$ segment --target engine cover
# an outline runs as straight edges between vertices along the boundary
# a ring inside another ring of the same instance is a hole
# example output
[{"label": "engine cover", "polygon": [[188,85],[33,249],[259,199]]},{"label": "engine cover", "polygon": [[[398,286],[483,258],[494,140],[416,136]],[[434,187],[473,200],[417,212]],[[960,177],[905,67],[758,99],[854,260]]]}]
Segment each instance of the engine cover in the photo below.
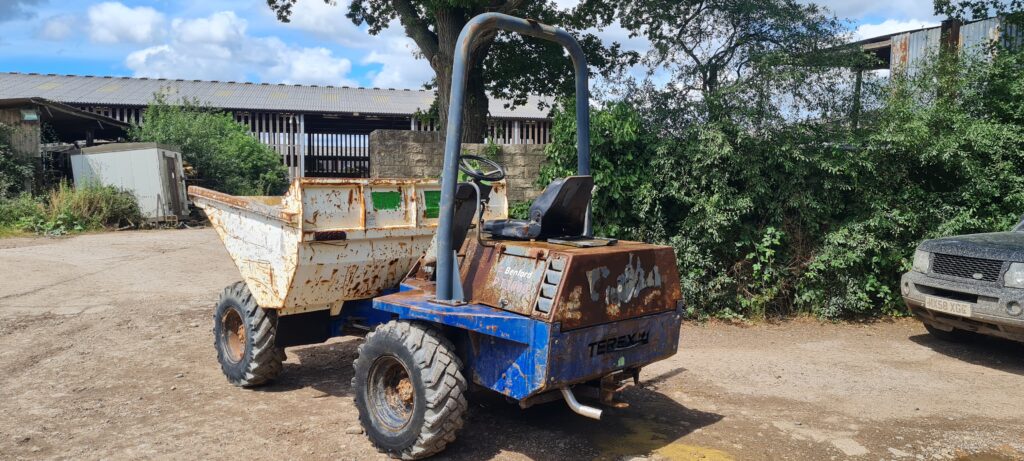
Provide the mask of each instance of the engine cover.
[{"label": "engine cover", "polygon": [[544,242],[496,241],[480,243],[473,239],[467,240],[460,266],[467,302],[482,304],[552,322],[560,323],[563,331],[674,310],[681,297],[679,277],[673,250],[666,246],[624,241],[605,247],[581,248]]}]

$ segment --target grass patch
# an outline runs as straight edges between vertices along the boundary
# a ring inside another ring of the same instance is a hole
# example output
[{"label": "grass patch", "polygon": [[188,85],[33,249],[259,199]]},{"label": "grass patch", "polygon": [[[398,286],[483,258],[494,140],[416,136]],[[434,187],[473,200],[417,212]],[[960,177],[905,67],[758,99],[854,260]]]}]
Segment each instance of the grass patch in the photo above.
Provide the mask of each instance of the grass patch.
[{"label": "grass patch", "polygon": [[132,194],[110,186],[91,184],[76,188],[66,183],[62,183],[43,197],[22,194],[14,198],[0,199],[0,236],[10,236],[33,234],[54,236],[72,233],[107,229],[134,228],[142,224],[143,220],[136,199]]}]

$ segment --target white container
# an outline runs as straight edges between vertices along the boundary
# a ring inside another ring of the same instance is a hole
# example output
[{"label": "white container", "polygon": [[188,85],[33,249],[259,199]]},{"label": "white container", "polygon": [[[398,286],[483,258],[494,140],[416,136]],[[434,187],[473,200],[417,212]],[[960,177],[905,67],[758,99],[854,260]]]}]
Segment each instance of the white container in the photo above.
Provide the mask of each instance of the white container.
[{"label": "white container", "polygon": [[113,186],[130,192],[136,197],[143,217],[151,221],[167,221],[185,217],[188,213],[181,154],[172,147],[155,143],[118,143],[84,148],[81,153],[70,156],[75,184],[79,186],[91,183]]},{"label": "white container", "polygon": [[[204,210],[258,304],[264,308],[281,309],[280,315],[331,309],[337,311],[344,301],[368,298],[397,285],[430,245],[438,224],[440,188],[437,180],[427,179],[342,179],[305,178],[294,180],[286,195],[272,197],[234,196],[195,186],[188,188],[189,196],[197,206]],[[487,219],[507,218],[507,202],[504,183],[497,183],[491,192],[485,215]]]}]

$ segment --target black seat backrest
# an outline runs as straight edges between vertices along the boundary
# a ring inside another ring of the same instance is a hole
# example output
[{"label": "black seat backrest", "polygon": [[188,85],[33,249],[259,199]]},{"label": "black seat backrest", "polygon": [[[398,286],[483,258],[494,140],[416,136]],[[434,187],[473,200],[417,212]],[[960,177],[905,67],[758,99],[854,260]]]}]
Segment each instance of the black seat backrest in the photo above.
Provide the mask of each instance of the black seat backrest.
[{"label": "black seat backrest", "polygon": [[591,199],[594,184],[592,176],[572,176],[552,181],[545,189],[533,202],[529,210],[529,220],[540,223],[540,234],[535,238],[570,237],[582,236],[584,232],[587,208]]}]

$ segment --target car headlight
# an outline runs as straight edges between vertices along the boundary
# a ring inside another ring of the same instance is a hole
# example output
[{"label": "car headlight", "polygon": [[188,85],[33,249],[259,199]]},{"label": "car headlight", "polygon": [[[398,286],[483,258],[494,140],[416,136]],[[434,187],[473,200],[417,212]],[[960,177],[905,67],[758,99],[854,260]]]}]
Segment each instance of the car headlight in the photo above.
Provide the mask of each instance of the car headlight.
[{"label": "car headlight", "polygon": [[914,254],[913,264],[912,269],[919,272],[926,273],[928,272],[929,265],[930,259],[930,253],[926,251],[916,250]]},{"label": "car headlight", "polygon": [[1004,286],[1016,288],[1024,288],[1024,263],[1015,262],[1010,264],[1009,268],[1004,275]]}]

